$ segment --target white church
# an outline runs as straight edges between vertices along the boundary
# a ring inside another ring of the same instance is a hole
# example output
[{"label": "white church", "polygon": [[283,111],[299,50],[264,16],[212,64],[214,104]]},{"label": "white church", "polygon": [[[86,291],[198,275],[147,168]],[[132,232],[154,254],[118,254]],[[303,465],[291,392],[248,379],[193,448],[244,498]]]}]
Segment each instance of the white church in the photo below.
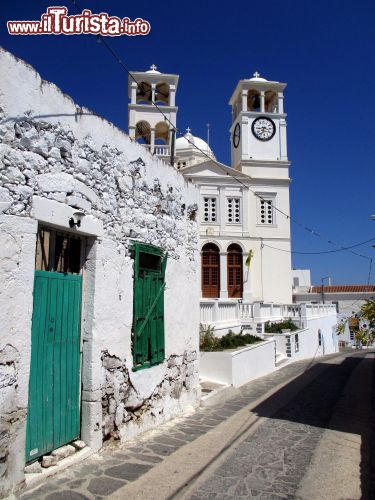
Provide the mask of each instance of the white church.
[{"label": "white church", "polygon": [[185,135],[175,140],[167,122],[156,107],[152,105],[152,100],[161,108],[172,125],[177,127],[176,93],[179,75],[161,74],[153,64],[149,71],[132,73],[139,85],[129,76],[129,135],[168,163],[172,160],[176,168],[181,171],[187,180],[199,186],[200,190],[199,216],[201,253],[201,323],[214,325],[217,331],[235,330],[252,323],[258,323],[265,303],[272,310],[292,303],[292,290],[289,191],[290,182],[289,171],[290,164],[287,153],[286,118],[284,110],[284,90],[287,84],[264,79],[256,72],[253,77],[239,81],[229,101],[232,111],[232,124],[230,129],[231,165],[225,165],[217,161],[214,153],[205,141],[192,135],[189,128]]}]

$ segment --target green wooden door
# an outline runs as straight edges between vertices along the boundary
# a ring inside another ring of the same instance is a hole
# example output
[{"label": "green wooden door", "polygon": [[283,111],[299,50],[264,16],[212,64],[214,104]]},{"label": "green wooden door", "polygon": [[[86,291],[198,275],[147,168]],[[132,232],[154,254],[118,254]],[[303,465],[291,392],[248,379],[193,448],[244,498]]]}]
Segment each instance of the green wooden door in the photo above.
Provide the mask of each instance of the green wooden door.
[{"label": "green wooden door", "polygon": [[135,257],[134,286],[134,319],[133,323],[134,339],[133,345],[134,363],[134,370],[145,368],[163,362],[165,355],[164,330],[164,304],[165,272],[167,259],[167,255],[160,249],[151,245],[134,243]]},{"label": "green wooden door", "polygon": [[35,271],[31,348],[31,360],[29,386],[29,400],[26,441],[26,463],[79,437],[80,431],[80,328],[82,276],[44,271]]}]

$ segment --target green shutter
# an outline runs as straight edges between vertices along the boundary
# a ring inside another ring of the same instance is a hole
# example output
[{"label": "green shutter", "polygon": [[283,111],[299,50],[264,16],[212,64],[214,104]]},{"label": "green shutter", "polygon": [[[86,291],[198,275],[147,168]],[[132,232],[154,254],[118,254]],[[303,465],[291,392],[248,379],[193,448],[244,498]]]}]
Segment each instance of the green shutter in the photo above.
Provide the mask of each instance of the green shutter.
[{"label": "green shutter", "polygon": [[133,346],[134,370],[145,368],[163,362],[165,357],[164,334],[164,303],[165,273],[167,257],[160,248],[150,245],[133,242],[134,260],[134,303],[133,312],[134,316],[133,323]]}]

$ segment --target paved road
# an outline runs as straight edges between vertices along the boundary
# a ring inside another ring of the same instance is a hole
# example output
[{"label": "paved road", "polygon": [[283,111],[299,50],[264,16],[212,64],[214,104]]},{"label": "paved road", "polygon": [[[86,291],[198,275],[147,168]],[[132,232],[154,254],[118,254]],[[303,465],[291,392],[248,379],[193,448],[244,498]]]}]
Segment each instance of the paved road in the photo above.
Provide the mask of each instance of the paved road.
[{"label": "paved road", "polygon": [[[221,465],[200,477],[200,485],[193,486],[194,493],[184,496],[193,500],[205,498],[250,498],[269,499],[292,498],[314,499],[355,498],[374,498],[374,492],[371,488],[371,427],[373,423],[373,396],[374,354],[360,354],[352,357],[334,359],[292,399],[252,432],[226,457]],[[252,410],[259,415],[268,414],[267,405],[271,407],[274,396]]]},{"label": "paved road", "polygon": [[375,444],[373,437],[374,413],[374,355],[370,352],[322,357],[314,363],[304,361],[288,365],[276,372],[235,390],[225,391],[223,398],[210,406],[199,409],[194,415],[169,423],[121,448],[109,445],[99,454],[47,480],[36,490],[22,493],[22,500],[40,499],[61,500],[113,498],[145,499],[258,498],[270,499],[289,498],[375,498],[371,471]]}]

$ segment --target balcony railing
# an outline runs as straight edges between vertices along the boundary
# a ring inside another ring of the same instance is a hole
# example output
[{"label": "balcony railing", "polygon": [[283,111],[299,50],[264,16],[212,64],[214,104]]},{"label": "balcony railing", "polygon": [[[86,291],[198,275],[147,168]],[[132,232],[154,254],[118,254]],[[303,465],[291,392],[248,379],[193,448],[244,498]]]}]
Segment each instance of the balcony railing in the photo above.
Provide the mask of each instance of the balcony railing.
[{"label": "balcony railing", "polygon": [[[166,157],[170,156],[170,146],[168,145],[154,145],[153,154],[154,154],[160,157]],[[142,144],[142,146],[149,150],[151,153],[152,151],[152,149],[151,144]]]},{"label": "balcony railing", "polygon": [[264,323],[268,321],[275,322],[291,319],[299,326],[303,328],[308,320],[320,317],[334,315],[336,314],[336,306],[333,304],[313,304],[309,303],[297,304],[279,304],[255,302],[253,303],[245,303],[237,300],[225,299],[202,299],[200,305],[201,315],[200,319],[202,324],[208,325],[211,324],[220,325],[229,324]]},{"label": "balcony railing", "polygon": [[170,156],[170,147],[167,145],[155,145],[154,150],[154,154],[155,154],[159,156]]}]

